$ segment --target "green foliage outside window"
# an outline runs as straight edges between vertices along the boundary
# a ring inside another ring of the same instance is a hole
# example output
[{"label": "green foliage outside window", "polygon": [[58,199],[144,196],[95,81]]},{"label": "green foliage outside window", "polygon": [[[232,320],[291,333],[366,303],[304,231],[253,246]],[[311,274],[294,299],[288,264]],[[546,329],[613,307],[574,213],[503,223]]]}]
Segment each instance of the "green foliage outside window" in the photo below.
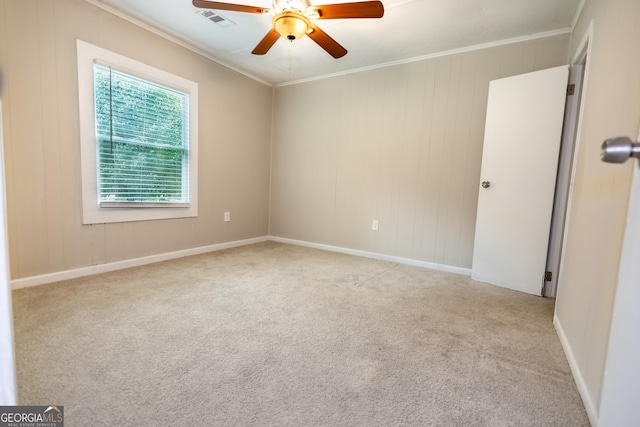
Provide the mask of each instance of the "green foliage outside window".
[{"label": "green foliage outside window", "polygon": [[100,202],[188,203],[188,94],[184,93],[95,64],[94,73],[98,167],[98,197]]}]

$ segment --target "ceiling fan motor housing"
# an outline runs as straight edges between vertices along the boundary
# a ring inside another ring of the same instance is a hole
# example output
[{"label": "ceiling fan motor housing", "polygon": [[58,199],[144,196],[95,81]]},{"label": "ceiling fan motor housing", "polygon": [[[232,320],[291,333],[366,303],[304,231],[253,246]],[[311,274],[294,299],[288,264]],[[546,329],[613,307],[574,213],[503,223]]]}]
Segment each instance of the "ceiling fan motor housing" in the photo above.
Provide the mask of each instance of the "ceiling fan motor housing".
[{"label": "ceiling fan motor housing", "polygon": [[285,11],[273,17],[273,24],[276,31],[283,37],[291,41],[301,38],[310,30],[310,21],[306,16],[294,11]]}]

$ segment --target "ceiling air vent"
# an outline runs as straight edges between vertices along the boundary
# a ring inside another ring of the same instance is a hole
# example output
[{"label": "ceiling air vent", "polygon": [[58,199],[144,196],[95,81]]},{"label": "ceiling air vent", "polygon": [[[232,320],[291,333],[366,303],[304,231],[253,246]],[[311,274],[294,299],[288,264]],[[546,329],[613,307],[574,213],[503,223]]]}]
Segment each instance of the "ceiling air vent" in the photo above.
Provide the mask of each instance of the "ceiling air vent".
[{"label": "ceiling air vent", "polygon": [[236,24],[234,22],[223,16],[210,10],[204,10],[200,11],[195,12],[221,27],[226,28]]}]

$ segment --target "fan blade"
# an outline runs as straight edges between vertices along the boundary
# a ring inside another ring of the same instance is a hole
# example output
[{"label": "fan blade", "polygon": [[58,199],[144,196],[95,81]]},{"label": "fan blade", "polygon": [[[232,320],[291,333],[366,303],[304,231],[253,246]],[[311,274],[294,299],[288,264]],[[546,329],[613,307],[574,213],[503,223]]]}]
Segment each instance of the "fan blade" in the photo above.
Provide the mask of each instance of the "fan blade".
[{"label": "fan blade", "polygon": [[272,46],[273,46],[280,36],[280,35],[273,27],[259,43],[254,49],[251,53],[257,55],[263,55],[267,53]]},{"label": "fan blade", "polygon": [[269,12],[271,10],[260,7],[234,4],[203,0],[193,0],[192,2],[193,6],[200,8],[206,8],[211,9],[233,11],[250,13],[261,14]]},{"label": "fan blade", "polygon": [[366,1],[362,2],[359,2],[311,6],[308,10],[310,13],[317,12],[319,16],[317,19],[331,19],[354,18],[381,18],[384,14],[384,5],[379,1]]},{"label": "fan blade", "polygon": [[310,38],[326,51],[333,57],[337,59],[342,57],[347,54],[347,50],[317,26],[313,24],[311,24],[312,31],[307,34]]}]

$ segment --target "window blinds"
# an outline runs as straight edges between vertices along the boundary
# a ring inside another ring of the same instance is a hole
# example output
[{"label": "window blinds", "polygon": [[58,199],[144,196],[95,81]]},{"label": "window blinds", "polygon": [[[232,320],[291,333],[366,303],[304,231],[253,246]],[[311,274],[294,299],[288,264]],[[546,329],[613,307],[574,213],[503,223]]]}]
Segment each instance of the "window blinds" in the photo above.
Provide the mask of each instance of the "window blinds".
[{"label": "window blinds", "polygon": [[102,207],[117,207],[124,206],[147,207],[188,205],[189,199],[188,171],[189,145],[189,94],[132,76],[98,64],[94,64],[94,79],[98,176],[98,201]]}]

